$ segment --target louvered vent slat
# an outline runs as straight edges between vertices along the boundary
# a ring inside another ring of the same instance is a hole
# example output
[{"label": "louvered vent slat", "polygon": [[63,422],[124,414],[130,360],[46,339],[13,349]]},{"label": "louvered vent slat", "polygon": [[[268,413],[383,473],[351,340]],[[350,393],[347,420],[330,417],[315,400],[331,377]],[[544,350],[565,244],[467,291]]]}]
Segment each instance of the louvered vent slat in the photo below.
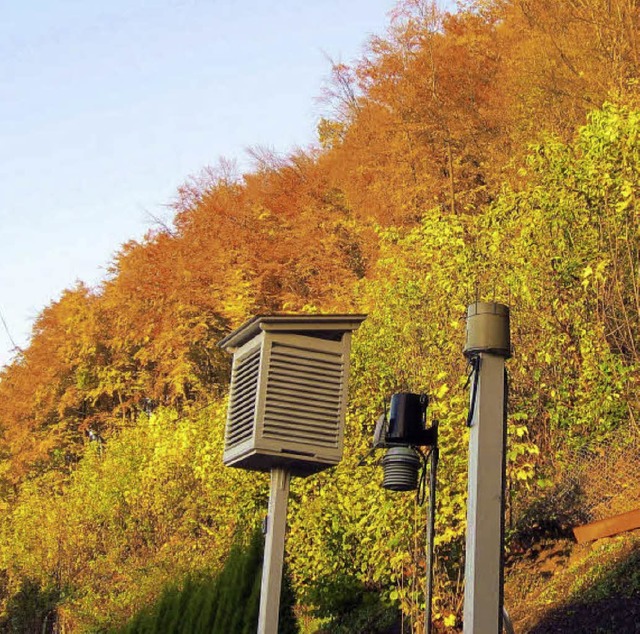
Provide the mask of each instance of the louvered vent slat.
[{"label": "louvered vent slat", "polygon": [[265,411],[265,421],[269,420],[271,415],[281,417],[279,418],[289,420],[292,427],[304,424],[309,421],[312,423],[317,421],[331,425],[335,425],[336,415],[320,415],[317,413],[306,413],[301,410],[297,410],[282,408],[267,407]]},{"label": "louvered vent slat", "polygon": [[[332,431],[334,424],[333,422],[325,422],[317,420],[312,421],[308,420],[304,422],[304,427],[315,428]],[[279,423],[286,424],[291,426],[291,420],[289,416],[284,415],[280,415],[275,412],[271,412],[269,416],[270,421],[273,421],[274,424]]]},{"label": "louvered vent slat", "polygon": [[[286,383],[289,388],[301,392],[305,392],[322,394],[326,395],[332,399],[335,397],[335,384],[332,383],[328,385],[324,382],[322,387],[318,386],[309,387],[309,381],[292,373],[286,375]],[[279,374],[271,372],[273,374]]]},{"label": "louvered vent slat", "polygon": [[236,364],[233,373],[225,445],[228,450],[251,438],[253,432],[258,383],[261,348],[259,348]]},{"label": "louvered vent slat", "polygon": [[284,424],[282,425],[273,425],[272,430],[273,433],[286,434],[290,440],[299,442],[308,445],[312,445],[325,448],[335,448],[335,442],[330,435],[321,433],[315,433],[308,429],[293,432],[288,424]]},{"label": "louvered vent slat", "polygon": [[307,389],[301,389],[295,390],[279,388],[273,388],[273,397],[279,397],[283,400],[288,400],[293,399],[300,401],[301,399],[310,404],[320,404],[324,406],[336,406],[337,409],[339,406],[335,401],[330,394],[325,394],[311,391]]},{"label": "louvered vent slat", "polygon": [[273,364],[273,369],[278,370],[286,374],[290,372],[290,364],[294,362],[298,374],[327,376],[328,377],[338,378],[341,373],[337,372],[333,367],[319,365],[315,366],[307,364],[299,364],[293,359],[283,360]]},{"label": "louvered vent slat", "polygon": [[234,375],[234,380],[237,381],[239,386],[243,386],[245,378],[253,375],[259,364],[259,354],[257,354],[256,358],[251,358],[247,360],[246,365],[243,363],[239,369]]},{"label": "louvered vent slat", "polygon": [[276,390],[280,393],[295,394],[293,395],[307,394],[311,397],[320,400],[325,400],[333,402],[335,394],[335,390],[332,386],[316,387],[311,387],[303,381],[295,381],[289,378],[287,387],[277,386],[274,387],[274,391]]},{"label": "louvered vent slat", "polygon": [[338,447],[344,365],[342,354],[325,352],[275,342],[271,349],[265,405],[263,434],[265,438],[286,438],[290,441],[324,449]]},{"label": "louvered vent slat", "polygon": [[266,406],[266,410],[281,410],[285,412],[294,412],[298,415],[302,415],[313,419],[317,417],[322,418],[328,418],[333,421],[340,411],[336,408],[314,404],[305,399],[303,403],[299,401],[278,399],[271,397]]},{"label": "louvered vent slat", "polygon": [[328,354],[323,352],[309,351],[311,354],[303,355],[306,351],[300,348],[289,347],[289,352],[281,354],[279,353],[277,358],[274,361],[286,364],[288,361],[292,360],[302,367],[307,366],[316,369],[323,368],[335,370],[335,365],[333,361],[328,358]]},{"label": "louvered vent slat", "polygon": [[292,387],[297,385],[308,386],[322,385],[324,389],[331,393],[335,394],[335,390],[340,387],[341,381],[337,378],[322,374],[315,374],[291,371],[284,371],[276,368],[271,370],[270,376],[280,378],[284,384],[291,385]]}]

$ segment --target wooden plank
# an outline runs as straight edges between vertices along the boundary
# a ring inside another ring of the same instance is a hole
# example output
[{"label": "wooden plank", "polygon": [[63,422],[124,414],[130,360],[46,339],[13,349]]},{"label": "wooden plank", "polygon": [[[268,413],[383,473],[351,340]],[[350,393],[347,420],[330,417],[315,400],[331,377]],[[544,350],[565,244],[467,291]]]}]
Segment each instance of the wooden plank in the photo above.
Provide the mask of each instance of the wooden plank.
[{"label": "wooden plank", "polygon": [[636,509],[625,513],[591,523],[578,527],[573,528],[574,535],[578,543],[582,543],[636,529],[640,529],[640,509]]}]

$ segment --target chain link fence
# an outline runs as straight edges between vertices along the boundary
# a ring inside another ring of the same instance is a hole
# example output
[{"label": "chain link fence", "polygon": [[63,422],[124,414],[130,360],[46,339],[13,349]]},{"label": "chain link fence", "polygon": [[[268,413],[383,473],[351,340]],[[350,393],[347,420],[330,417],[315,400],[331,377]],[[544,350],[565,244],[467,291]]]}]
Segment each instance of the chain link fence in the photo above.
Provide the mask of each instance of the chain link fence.
[{"label": "chain link fence", "polygon": [[[574,527],[610,517],[640,508],[640,432],[627,429],[615,433],[603,441],[592,442],[563,456],[556,461],[557,470],[549,475],[546,487],[528,493],[522,492],[516,496],[509,496],[508,515],[507,521],[510,528],[526,532],[536,528],[566,531]],[[531,498],[537,499],[532,505]]]},{"label": "chain link fence", "polygon": [[570,456],[558,494],[559,507],[575,508],[586,522],[592,522],[640,508],[640,434],[618,433],[606,441],[585,446]]}]

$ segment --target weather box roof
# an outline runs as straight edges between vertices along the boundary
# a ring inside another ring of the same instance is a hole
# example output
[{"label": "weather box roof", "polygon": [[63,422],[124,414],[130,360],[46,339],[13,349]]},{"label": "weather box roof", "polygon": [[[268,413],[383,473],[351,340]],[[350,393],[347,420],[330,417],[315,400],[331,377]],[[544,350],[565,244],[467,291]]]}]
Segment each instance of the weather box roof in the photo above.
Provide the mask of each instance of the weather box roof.
[{"label": "weather box roof", "polygon": [[340,341],[344,333],[356,330],[366,317],[366,315],[358,314],[328,314],[322,315],[266,314],[253,317],[220,341],[218,345],[223,349],[231,352],[253,338],[262,331],[303,334],[307,336],[336,341]]}]

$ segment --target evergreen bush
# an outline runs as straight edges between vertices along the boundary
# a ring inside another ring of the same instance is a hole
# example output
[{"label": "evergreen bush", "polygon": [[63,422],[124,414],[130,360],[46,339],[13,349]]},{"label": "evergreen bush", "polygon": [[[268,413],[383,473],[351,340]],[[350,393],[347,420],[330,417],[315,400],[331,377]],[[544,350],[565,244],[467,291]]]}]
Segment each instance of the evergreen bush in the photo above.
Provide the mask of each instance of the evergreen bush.
[{"label": "evergreen bush", "polygon": [[[216,576],[197,579],[189,576],[180,589],[173,586],[166,588],[158,601],[153,605],[142,609],[118,634],[252,634],[257,630],[263,554],[263,538],[260,531],[255,530],[247,547],[237,542],[232,548],[223,568]],[[281,598],[279,632],[283,634],[297,634],[299,630],[293,608],[296,599],[291,586],[288,572],[285,568]]]},{"label": "evergreen bush", "polygon": [[31,579],[24,579],[18,592],[8,602],[5,618],[0,618],[0,633],[23,634],[29,634],[36,632],[46,634],[50,632],[55,618],[56,607],[61,595],[57,590],[50,588],[42,588],[38,582]]}]

